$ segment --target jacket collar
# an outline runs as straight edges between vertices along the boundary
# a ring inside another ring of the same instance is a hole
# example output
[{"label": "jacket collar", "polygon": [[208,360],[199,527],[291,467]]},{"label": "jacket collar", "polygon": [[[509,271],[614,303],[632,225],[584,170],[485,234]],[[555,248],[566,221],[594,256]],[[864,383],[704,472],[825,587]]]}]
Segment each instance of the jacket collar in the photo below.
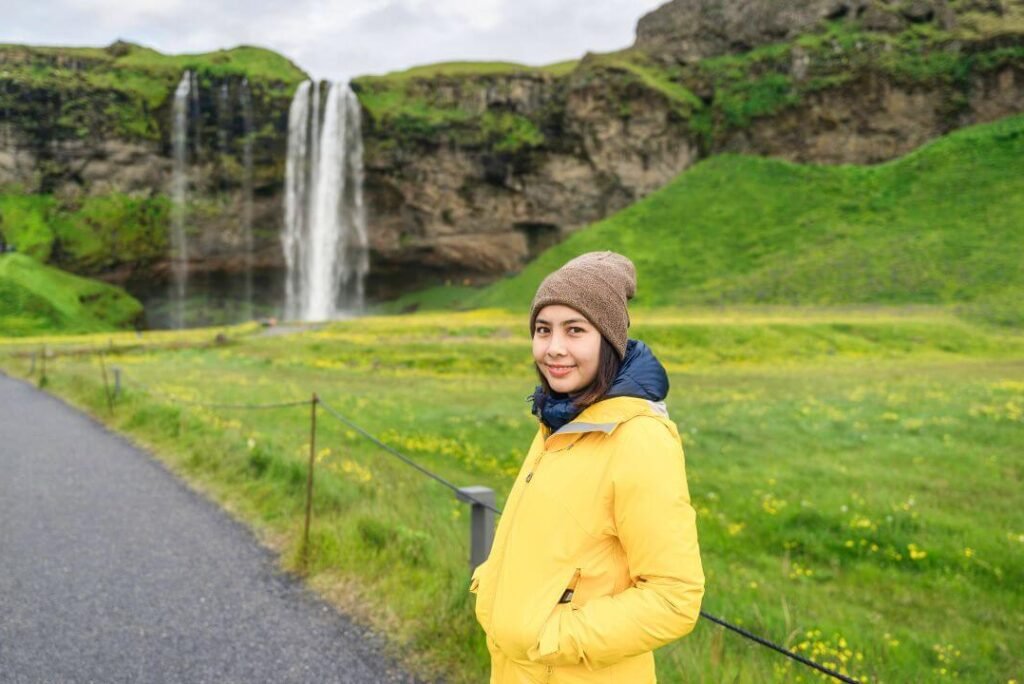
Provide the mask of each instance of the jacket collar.
[{"label": "jacket collar", "polygon": [[622,423],[641,415],[667,419],[669,415],[665,403],[637,397],[614,397],[599,401],[584,410],[572,421],[556,431],[552,431],[542,423],[541,429],[547,450],[555,447],[560,444],[562,448],[577,440],[587,433],[594,432],[610,434]]}]

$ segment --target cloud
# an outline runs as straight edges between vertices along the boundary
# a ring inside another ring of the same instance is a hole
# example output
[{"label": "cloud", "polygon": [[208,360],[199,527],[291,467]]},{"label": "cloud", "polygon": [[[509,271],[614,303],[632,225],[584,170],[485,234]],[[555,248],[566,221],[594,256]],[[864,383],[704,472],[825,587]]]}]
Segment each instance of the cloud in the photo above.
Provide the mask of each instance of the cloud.
[{"label": "cloud", "polygon": [[82,13],[95,18],[97,22],[110,26],[136,25],[148,21],[162,21],[181,15],[187,8],[187,3],[183,0],[133,0],[129,2],[122,0],[66,0],[61,4],[66,11],[74,13]]},{"label": "cloud", "polygon": [[0,41],[56,45],[106,45],[119,38],[148,45],[164,52],[200,52],[250,43],[277,50],[317,77],[337,79],[367,73],[381,73],[441,61],[485,60],[543,64],[582,56],[587,51],[605,52],[630,45],[638,17],[663,3],[657,0],[348,0],[343,3],[332,0],[251,0],[243,5],[220,0],[37,0],[12,2],[3,10],[5,21],[0,30]]}]

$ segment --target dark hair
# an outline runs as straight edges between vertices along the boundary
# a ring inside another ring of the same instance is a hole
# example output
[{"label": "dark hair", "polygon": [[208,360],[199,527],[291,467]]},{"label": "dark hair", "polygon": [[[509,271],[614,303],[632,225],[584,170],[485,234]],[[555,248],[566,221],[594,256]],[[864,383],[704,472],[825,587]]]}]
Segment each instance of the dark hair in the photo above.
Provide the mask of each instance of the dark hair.
[{"label": "dark hair", "polygon": [[[574,407],[580,411],[601,400],[609,390],[617,375],[621,364],[619,357],[611,343],[602,335],[597,372],[593,381],[574,400]],[[535,367],[545,394],[550,395],[554,392],[539,367]]]}]

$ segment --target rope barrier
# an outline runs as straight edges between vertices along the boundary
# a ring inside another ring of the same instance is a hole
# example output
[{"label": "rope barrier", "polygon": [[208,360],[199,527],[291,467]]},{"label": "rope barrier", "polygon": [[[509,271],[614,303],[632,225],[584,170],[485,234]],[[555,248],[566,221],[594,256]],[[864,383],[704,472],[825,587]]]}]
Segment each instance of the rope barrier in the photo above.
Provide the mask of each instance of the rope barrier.
[{"label": "rope barrier", "polygon": [[335,418],[348,426],[384,450],[420,472],[447,487],[464,499],[499,514],[500,510],[485,502],[481,501],[462,491],[454,484],[420,465],[400,452],[381,441],[339,413],[320,398],[319,402],[322,407]]},{"label": "rope barrier", "polygon": [[699,614],[704,618],[736,633],[759,644],[775,651],[805,665],[821,672],[847,684],[860,684],[857,680],[851,678],[770,641],[702,610]]},{"label": "rope barrier", "polygon": [[[153,390],[143,383],[134,381],[149,394],[185,404],[211,408],[240,409],[271,409],[309,405],[311,401],[314,405],[318,404],[333,417],[346,425],[380,448],[421,473],[447,487],[463,499],[500,515],[502,511],[489,503],[479,500],[463,491],[457,486],[441,476],[434,473],[392,447],[383,442],[338,412],[320,397],[314,394],[313,399],[263,404],[228,404],[201,402],[185,399]],[[700,610],[700,616],[743,637],[846,684],[860,684],[857,680],[834,670],[703,610]]]}]

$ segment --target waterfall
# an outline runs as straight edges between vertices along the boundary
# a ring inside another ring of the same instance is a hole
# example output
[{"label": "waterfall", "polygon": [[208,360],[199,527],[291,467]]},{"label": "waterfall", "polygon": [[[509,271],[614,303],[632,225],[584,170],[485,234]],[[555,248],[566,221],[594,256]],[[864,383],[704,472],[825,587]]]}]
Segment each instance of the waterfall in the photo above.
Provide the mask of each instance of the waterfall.
[{"label": "waterfall", "polygon": [[351,309],[357,313],[362,312],[365,304],[365,281],[369,271],[369,242],[363,192],[364,182],[363,145],[360,104],[354,93],[346,87],[344,102],[347,122],[345,147],[348,152],[345,156],[347,167],[346,172],[349,179],[347,197],[343,199],[343,206],[348,210],[347,223],[352,227],[353,237],[343,243],[345,251],[340,262],[339,280],[343,291],[348,295]]},{"label": "waterfall", "polygon": [[193,151],[195,160],[199,159],[201,143],[201,120],[200,98],[198,75],[195,71],[187,71],[191,75],[189,92],[190,96],[190,112],[189,116],[193,124]]},{"label": "waterfall", "polygon": [[305,263],[306,246],[302,238],[306,221],[306,189],[308,177],[308,155],[309,151],[308,136],[311,81],[304,81],[298,87],[289,109],[288,136],[286,165],[285,210],[282,243],[286,264],[286,291],[285,318],[290,321],[302,317],[301,294],[301,274],[299,265]]},{"label": "waterfall", "polygon": [[245,274],[243,320],[251,320],[253,316],[253,279],[254,241],[252,229],[253,215],[253,151],[252,147],[253,125],[252,97],[247,79],[242,79],[239,95],[244,129],[243,148],[243,194],[242,231],[245,250]]},{"label": "waterfall", "polygon": [[218,91],[217,106],[217,128],[218,152],[221,158],[217,162],[223,165],[223,158],[228,152],[228,135],[231,122],[230,117],[228,81],[222,81]]},{"label": "waterfall", "polygon": [[190,95],[193,80],[191,72],[185,71],[175,91],[172,110],[173,121],[172,133],[173,168],[172,179],[172,227],[170,239],[173,282],[172,301],[174,307],[173,327],[180,328],[184,327],[185,317],[185,296],[187,288],[188,268],[188,254],[185,227],[188,175],[188,130]]},{"label": "waterfall", "polygon": [[287,267],[285,317],[289,319],[326,320],[340,315],[361,313],[364,305],[364,283],[368,268],[368,241],[363,195],[363,155],[359,103],[347,84],[329,83],[325,96],[319,86],[308,81],[299,85],[290,107],[284,226],[282,240]]}]

